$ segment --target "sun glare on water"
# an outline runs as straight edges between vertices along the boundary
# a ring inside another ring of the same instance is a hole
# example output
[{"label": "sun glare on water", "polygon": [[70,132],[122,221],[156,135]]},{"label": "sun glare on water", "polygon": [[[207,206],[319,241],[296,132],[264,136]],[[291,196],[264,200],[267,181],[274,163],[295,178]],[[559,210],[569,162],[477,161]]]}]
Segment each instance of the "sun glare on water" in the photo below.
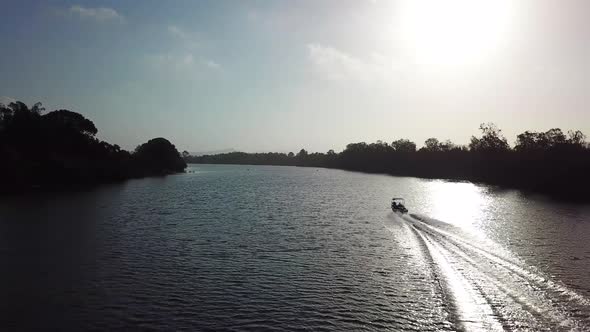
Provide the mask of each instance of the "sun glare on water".
[{"label": "sun glare on water", "polygon": [[450,66],[478,64],[485,61],[502,47],[503,43],[509,36],[511,25],[513,18],[515,1],[504,0],[405,0],[400,3],[400,30],[402,39],[410,54],[418,64]]},{"label": "sun glare on water", "polygon": [[431,209],[428,213],[432,217],[465,229],[475,229],[479,227],[481,223],[489,217],[485,211],[489,203],[481,188],[471,183],[458,183],[442,181],[432,181],[429,188],[430,194],[429,200]]}]

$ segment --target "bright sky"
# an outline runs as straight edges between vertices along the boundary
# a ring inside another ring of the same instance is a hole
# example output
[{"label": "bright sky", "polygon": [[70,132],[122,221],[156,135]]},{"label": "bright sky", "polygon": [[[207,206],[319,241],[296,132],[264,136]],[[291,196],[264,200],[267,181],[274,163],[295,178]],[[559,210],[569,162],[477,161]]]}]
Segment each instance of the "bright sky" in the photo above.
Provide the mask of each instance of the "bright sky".
[{"label": "bright sky", "polygon": [[466,144],[481,122],[496,122],[511,142],[523,130],[580,129],[590,136],[590,0],[423,0],[173,1],[38,1],[8,0],[1,3],[0,38],[3,47],[0,53],[0,96],[21,100],[29,104],[40,101],[50,109],[64,108],[84,114],[96,123],[101,138],[129,149],[158,135],[168,138],[181,150],[204,151],[230,148],[247,151],[297,151],[302,148],[312,151],[342,150],[347,143],[408,138],[420,144],[429,136]]}]

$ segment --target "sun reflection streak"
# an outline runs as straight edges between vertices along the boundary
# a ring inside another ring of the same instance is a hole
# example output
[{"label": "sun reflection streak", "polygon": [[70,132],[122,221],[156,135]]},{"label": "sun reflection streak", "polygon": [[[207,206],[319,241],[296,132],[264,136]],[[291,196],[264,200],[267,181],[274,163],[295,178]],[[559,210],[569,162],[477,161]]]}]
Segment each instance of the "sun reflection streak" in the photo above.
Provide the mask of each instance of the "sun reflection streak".
[{"label": "sun reflection streak", "polygon": [[477,226],[482,224],[485,220],[486,216],[485,212],[489,205],[489,202],[482,188],[470,183],[457,183],[441,181],[436,181],[430,184],[429,197],[430,201],[428,205],[430,209],[429,216],[442,221],[453,224],[460,227],[469,229],[478,228]]},{"label": "sun reflection streak", "polygon": [[443,279],[442,281],[449,290],[452,301],[451,305],[453,318],[459,326],[461,330],[476,331],[503,331],[502,325],[494,317],[496,316],[492,308],[486,301],[483,295],[474,289],[462,273],[454,268],[452,260],[453,256],[448,254],[441,246],[431,241],[428,237],[421,233],[418,234],[422,239],[440,270]]}]

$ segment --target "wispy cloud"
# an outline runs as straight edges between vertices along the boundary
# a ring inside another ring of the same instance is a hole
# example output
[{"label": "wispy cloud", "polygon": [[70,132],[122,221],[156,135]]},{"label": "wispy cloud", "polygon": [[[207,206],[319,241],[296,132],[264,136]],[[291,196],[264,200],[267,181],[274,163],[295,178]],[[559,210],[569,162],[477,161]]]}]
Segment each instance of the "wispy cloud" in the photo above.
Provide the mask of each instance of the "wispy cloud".
[{"label": "wispy cloud", "polygon": [[150,55],[146,57],[147,64],[155,69],[167,71],[182,71],[199,67],[203,68],[218,69],[222,66],[216,62],[206,58],[196,57],[191,53],[167,53],[163,54]]},{"label": "wispy cloud", "polygon": [[217,69],[221,67],[221,65],[216,62],[215,62],[211,60],[204,60],[204,62],[203,62],[206,66],[210,68]]},{"label": "wispy cloud", "polygon": [[101,22],[108,22],[106,21],[114,22],[125,23],[125,17],[112,8],[100,7],[93,8],[80,6],[81,5],[74,5],[69,8],[69,14],[77,16],[83,19],[87,19],[96,21]]},{"label": "wispy cloud", "polygon": [[308,57],[318,75],[329,80],[354,80],[367,81],[377,79],[384,79],[390,77],[397,69],[392,61],[388,61],[387,57],[377,53],[373,53],[366,59],[361,59],[333,47],[322,45],[318,43],[311,43],[307,45]]},{"label": "wispy cloud", "polygon": [[169,25],[166,29],[169,35],[175,39],[181,42],[182,46],[186,49],[190,50],[194,50],[199,47],[199,44],[196,37],[194,34],[184,29],[177,25]]},{"label": "wispy cloud", "polygon": [[178,41],[177,46],[163,54],[148,55],[146,58],[148,63],[152,68],[156,68],[160,70],[171,71],[176,71],[199,68],[205,69],[207,68],[215,70],[221,68],[220,64],[210,59],[199,54],[199,44],[195,39],[194,34],[176,25],[168,25],[165,30],[170,36]]},{"label": "wispy cloud", "polygon": [[193,54],[188,53],[186,54],[164,54],[150,55],[146,57],[148,64],[153,67],[158,69],[173,70],[180,70],[189,68],[193,66],[195,62]]},{"label": "wispy cloud", "polygon": [[173,36],[177,38],[183,39],[187,39],[189,38],[187,33],[182,29],[179,27],[175,25],[171,25],[167,27],[168,32]]}]

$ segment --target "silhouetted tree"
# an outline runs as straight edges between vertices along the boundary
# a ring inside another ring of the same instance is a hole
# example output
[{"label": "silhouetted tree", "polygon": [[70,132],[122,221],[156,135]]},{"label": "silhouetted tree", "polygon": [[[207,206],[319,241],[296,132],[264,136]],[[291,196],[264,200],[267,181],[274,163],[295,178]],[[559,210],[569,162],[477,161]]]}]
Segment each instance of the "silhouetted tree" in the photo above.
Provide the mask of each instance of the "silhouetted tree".
[{"label": "silhouetted tree", "polygon": [[304,158],[308,156],[308,152],[304,149],[301,149],[299,153],[297,155],[298,158]]},{"label": "silhouetted tree", "polygon": [[501,131],[495,124],[491,123],[481,124],[480,129],[483,135],[479,138],[472,136],[471,141],[469,147],[472,151],[479,152],[499,152],[508,151],[510,148],[505,137],[502,136]]},{"label": "silhouetted tree", "polygon": [[424,147],[421,149],[424,151],[432,152],[436,152],[440,151],[440,143],[438,139],[434,138],[428,138],[424,143]]},{"label": "silhouetted tree", "polygon": [[[32,187],[39,188],[48,188],[84,185],[118,180],[154,174],[160,174],[171,169],[169,165],[160,163],[152,164],[136,161],[130,153],[121,149],[118,145],[112,145],[94,138],[98,131],[93,122],[78,113],[66,110],[57,110],[46,114],[41,103],[36,103],[29,109],[26,104],[17,101],[8,105],[0,105],[0,186],[0,191],[7,192],[21,190],[28,190]],[[176,165],[173,170],[180,171],[180,167]]]},{"label": "silhouetted tree", "polygon": [[581,132],[582,131],[577,130],[575,131],[571,130],[569,131],[568,132],[568,137],[567,142],[570,144],[581,146],[585,146],[586,142],[586,135]]},{"label": "silhouetted tree", "polygon": [[545,135],[549,143],[549,146],[552,147],[562,144],[566,143],[566,137],[560,128],[554,128],[549,130],[545,133]]},{"label": "silhouetted tree", "polygon": [[397,152],[405,152],[407,153],[416,151],[416,144],[413,142],[409,140],[405,139],[401,139],[394,141],[391,143],[391,147]]},{"label": "silhouetted tree", "polygon": [[236,152],[205,156],[190,156],[187,160],[197,163],[205,163],[308,166],[337,168],[355,171],[433,178],[459,179],[519,188],[586,200],[590,199],[587,189],[590,185],[590,151],[587,147],[584,134],[578,131],[569,131],[567,137],[557,127],[541,133],[527,131],[517,136],[515,148],[511,149],[500,130],[493,124],[481,124],[482,137],[472,137],[469,148],[457,145],[448,140],[442,142],[435,138],[427,139],[424,147],[417,153],[414,143],[407,140],[401,139],[388,144],[381,140],[374,143],[350,143],[340,154],[331,150],[326,153],[309,153],[303,149],[296,155],[279,153],[252,153]]},{"label": "silhouetted tree", "polygon": [[78,113],[66,110],[58,110],[49,113],[43,116],[43,121],[48,124],[48,126],[57,131],[73,131],[85,135],[92,136],[96,135],[98,131],[93,122],[87,119],[82,115]]},{"label": "silhouetted tree", "polygon": [[569,131],[567,139],[560,129],[554,128],[544,132],[534,132],[526,131],[523,133],[518,135],[516,140],[515,151],[524,152],[531,152],[535,151],[539,152],[559,148],[567,148],[568,145],[573,146],[583,147],[585,143],[585,135],[579,131]]},{"label": "silhouetted tree", "polygon": [[447,152],[459,149],[461,148],[459,147],[452,142],[451,140],[447,139],[445,142],[441,143],[439,143],[439,150],[443,152]]},{"label": "silhouetted tree", "polygon": [[164,138],[154,138],[136,148],[133,157],[138,163],[138,167],[145,170],[149,173],[159,173],[164,174],[183,171],[186,167],[186,163],[182,158],[180,154],[177,150],[174,145]]},{"label": "silhouetted tree", "polygon": [[544,134],[540,133],[526,131],[518,135],[515,146],[515,151],[528,151],[541,150],[547,148],[546,142],[544,142]]}]

